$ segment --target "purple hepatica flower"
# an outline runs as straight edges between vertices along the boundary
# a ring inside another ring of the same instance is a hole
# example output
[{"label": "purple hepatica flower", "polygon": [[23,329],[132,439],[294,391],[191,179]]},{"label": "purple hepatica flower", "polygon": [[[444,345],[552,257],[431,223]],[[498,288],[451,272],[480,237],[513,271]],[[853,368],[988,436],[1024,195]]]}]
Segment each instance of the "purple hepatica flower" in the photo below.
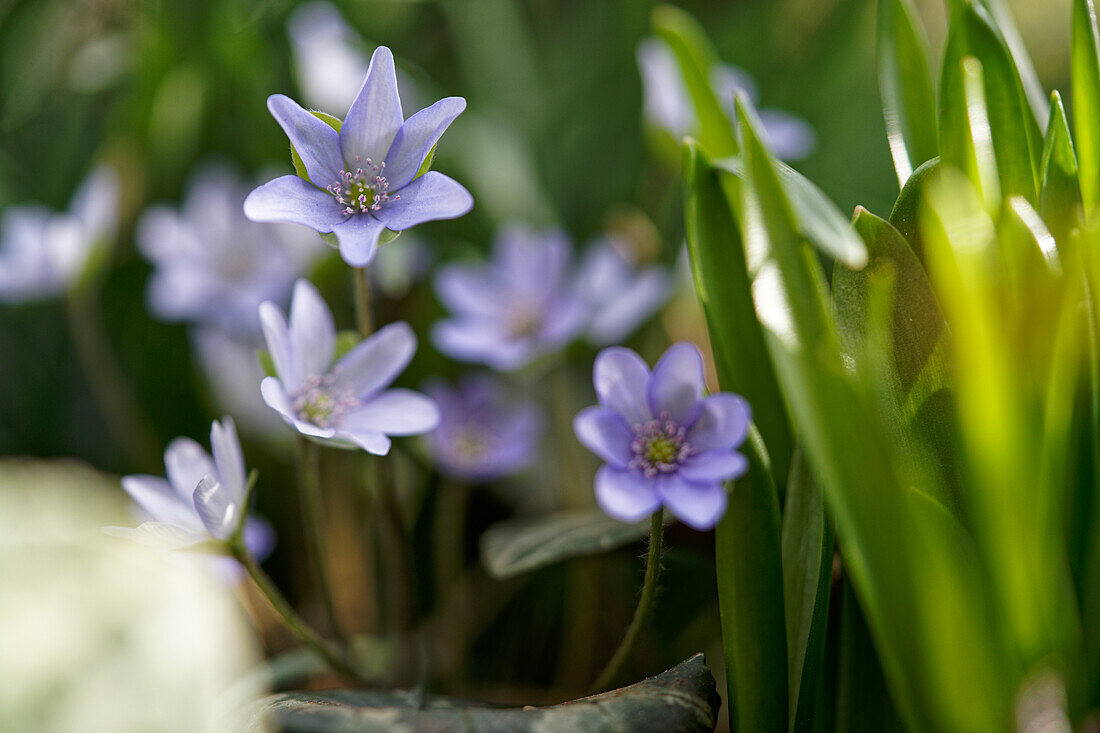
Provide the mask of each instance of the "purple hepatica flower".
[{"label": "purple hepatica flower", "polygon": [[266,340],[278,377],[266,377],[260,387],[265,402],[282,415],[283,419],[307,437],[339,447],[363,449],[378,456],[387,454],[391,444],[390,436],[417,435],[431,430],[439,423],[439,410],[433,401],[421,394],[407,389],[385,389],[409,363],[416,349],[416,338],[407,323],[399,322],[387,325],[350,350],[334,366],[336,335],[332,314],[314,287],[308,281],[300,280],[295,285],[288,325],[277,305],[267,302],[260,306],[260,315]]},{"label": "purple hepatica flower", "polygon": [[472,198],[463,186],[443,174],[432,171],[417,175],[426,158],[449,125],[466,108],[464,98],[448,97],[404,120],[398,91],[392,55],[386,46],[375,50],[364,84],[351,106],[339,132],[283,94],[268,97],[268,107],[302,159],[309,181],[294,175],[279,177],[255,189],[244,202],[245,215],[256,221],[277,221],[301,223],[322,233],[334,232],[345,262],[361,268],[372,262],[383,230],[398,232],[428,221],[458,217],[471,210]]},{"label": "purple hepatica flower", "polygon": [[425,392],[439,404],[441,416],[440,424],[433,432],[425,436],[426,443],[437,465],[443,473],[468,482],[489,482],[517,472],[530,465],[536,455],[542,428],[542,416],[533,402],[511,400],[500,382],[487,374],[468,375],[454,389],[438,379],[425,384]]},{"label": "purple hepatica flower", "polygon": [[[657,38],[647,38],[640,43],[637,50],[637,61],[641,72],[644,90],[644,115],[654,124],[678,138],[695,133],[698,124],[693,105],[673,52],[663,41]],[[811,154],[816,146],[816,135],[813,129],[805,120],[787,111],[776,109],[762,109],[759,113],[768,141],[779,158],[790,161],[803,159]],[[737,91],[742,91],[755,103],[757,99],[756,84],[748,73],[736,67],[720,64],[712,69],[710,78],[711,87],[730,120],[734,119],[734,99]]]},{"label": "purple hepatica flower", "polygon": [[246,219],[240,208],[248,190],[231,170],[219,165],[209,165],[194,177],[180,211],[164,206],[153,206],[142,215],[137,228],[138,249],[156,268],[148,286],[148,300],[152,311],[165,320],[184,320],[215,327],[244,340],[254,340],[261,333],[256,309],[264,300],[285,301],[297,276],[324,247],[308,229],[291,224],[257,224]]},{"label": "purple hepatica flower", "polygon": [[591,313],[587,334],[589,342],[600,347],[622,342],[665,303],[671,293],[671,279],[664,267],[654,266],[637,270],[624,253],[630,251],[628,247],[618,246],[610,239],[605,239],[590,247],[582,261],[578,275],[580,293],[586,300]]},{"label": "purple hepatica flower", "polygon": [[443,268],[436,277],[435,286],[438,297],[452,312],[452,318],[436,324],[432,334],[434,343],[445,354],[463,361],[483,363],[500,371],[518,370],[543,354],[565,346],[583,330],[587,313],[586,304],[571,279],[572,257],[570,242],[558,229],[535,233],[517,225],[509,225],[497,237],[492,261],[486,264],[454,265]]},{"label": "purple hepatica flower", "polygon": [[594,384],[600,405],[582,410],[573,421],[577,439],[606,462],[595,476],[596,501],[609,516],[627,522],[638,521],[663,506],[691,527],[700,530],[713,529],[726,508],[727,498],[723,483],[741,476],[748,467],[747,459],[735,450],[745,439],[751,417],[748,404],[742,397],[724,392],[703,397],[704,383],[703,360],[697,348],[687,341],[670,346],[651,373],[643,360],[633,351],[620,347],[607,348],[598,355],[594,367]]},{"label": "purple hepatica flower", "polygon": [[[247,508],[247,478],[241,449],[233,421],[227,417],[212,423],[211,436],[212,456],[190,438],[178,438],[171,442],[165,452],[166,478],[143,475],[125,476],[121,484],[148,520],[135,528],[109,526],[103,530],[110,534],[168,549],[182,549],[208,540],[225,541],[231,538]],[[243,529],[243,540],[250,553],[260,559],[271,551],[274,539],[270,525],[256,517],[246,517]]]},{"label": "purple hepatica flower", "polygon": [[0,302],[18,302],[58,296],[67,291],[84,274],[95,248],[104,245],[116,235],[118,220],[118,176],[112,168],[101,165],[89,175],[74,195],[68,211],[56,213],[36,205],[19,205],[5,209],[0,227]]}]

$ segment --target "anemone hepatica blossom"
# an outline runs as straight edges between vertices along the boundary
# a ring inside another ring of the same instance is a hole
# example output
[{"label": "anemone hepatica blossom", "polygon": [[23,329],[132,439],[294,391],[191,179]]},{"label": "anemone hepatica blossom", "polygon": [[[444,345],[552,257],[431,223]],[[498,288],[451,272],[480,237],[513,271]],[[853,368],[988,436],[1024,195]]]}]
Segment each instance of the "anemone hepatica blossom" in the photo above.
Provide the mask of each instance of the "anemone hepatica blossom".
[{"label": "anemone hepatica blossom", "polygon": [[633,351],[620,347],[607,348],[598,355],[594,367],[594,384],[599,404],[582,410],[574,419],[574,430],[579,440],[605,462],[595,476],[595,493],[598,504],[610,517],[629,522],[642,519],[663,505],[687,525],[700,530],[714,528],[727,506],[727,495],[722,483],[740,476],[747,470],[747,459],[735,450],[746,439],[751,409],[742,397],[724,392],[703,397],[704,383],[703,360],[697,348],[687,341],[670,346],[651,372],[643,360]]},{"label": "anemone hepatica blossom", "polygon": [[[248,482],[242,452],[233,420],[227,417],[212,423],[211,436],[212,457],[196,442],[188,438],[177,438],[170,443],[164,454],[166,478],[143,475],[132,475],[122,478],[122,485],[147,520],[136,528],[108,527],[103,530],[110,534],[169,549],[179,549],[212,539],[219,541],[229,540],[236,531],[246,507]],[[249,552],[260,559],[270,551],[274,537],[269,524],[256,517],[245,517],[242,538]]]},{"label": "anemone hepatica blossom", "polygon": [[[641,72],[644,91],[644,114],[649,121],[678,138],[695,132],[698,124],[690,96],[673,53],[666,43],[657,38],[647,38],[640,43],[637,50],[637,61]],[[758,112],[766,136],[777,156],[785,160],[800,160],[812,153],[816,145],[816,135],[812,127],[803,119],[787,111],[765,108]],[[734,118],[734,99],[738,90],[742,91],[755,103],[758,97],[755,83],[750,75],[737,67],[721,64],[712,69],[710,85],[732,122]]]},{"label": "anemone hepatica blossom", "polygon": [[423,389],[439,405],[441,417],[439,426],[425,437],[425,441],[436,464],[442,472],[461,480],[472,482],[488,482],[514,473],[530,465],[536,455],[542,427],[542,417],[534,402],[512,400],[498,379],[485,374],[470,374],[453,387],[439,380],[429,381]]},{"label": "anemone hepatica blossom", "polygon": [[564,233],[554,229],[536,233],[514,223],[502,229],[497,237],[491,262],[482,264],[456,264],[441,269],[435,280],[436,293],[445,306],[452,311],[452,317],[436,324],[432,333],[434,344],[445,354],[459,360],[484,364],[503,372],[523,367],[541,355],[565,346],[584,329],[587,315],[586,304],[573,281],[571,245]]},{"label": "anemone hepatica blossom", "polygon": [[4,209],[0,223],[0,302],[17,302],[57,296],[68,290],[83,273],[93,252],[114,236],[117,229],[119,184],[117,173],[111,167],[101,166],[92,171],[74,195],[68,211],[56,213],[36,205],[17,205]]},{"label": "anemone hepatica blossom", "polygon": [[240,210],[248,189],[226,166],[211,164],[201,169],[192,180],[180,210],[161,205],[149,208],[139,220],[136,235],[139,251],[154,265],[154,273],[149,282],[147,297],[151,311],[165,320],[182,320],[215,327],[246,341],[260,336],[257,308],[265,299],[285,303],[294,281],[311,259],[325,250],[315,235],[306,228],[289,224],[258,224],[247,219]]},{"label": "anemone hepatica blossom", "polygon": [[578,275],[579,291],[588,304],[590,318],[586,331],[588,340],[595,346],[605,346],[622,342],[646,319],[662,307],[671,293],[671,277],[664,268],[656,265],[637,270],[625,253],[630,251],[625,247],[620,247],[611,239],[604,239],[590,247],[581,262]]},{"label": "anemone hepatica blossom", "polygon": [[374,54],[364,82],[339,131],[282,94],[268,97],[268,107],[301,158],[309,180],[293,175],[279,177],[255,189],[243,203],[246,215],[255,221],[299,222],[322,233],[335,233],[343,259],[352,266],[363,267],[372,262],[383,230],[400,231],[428,221],[463,216],[472,206],[472,198],[463,186],[435,170],[417,175],[436,143],[453,120],[465,109],[465,99],[449,96],[404,120],[392,55],[387,47],[379,47]]},{"label": "anemone hepatica blossom", "polygon": [[294,288],[289,323],[275,304],[267,302],[259,307],[262,326],[277,376],[264,378],[260,388],[265,402],[281,414],[285,421],[307,437],[339,447],[360,448],[377,455],[387,454],[391,444],[390,436],[416,435],[433,429],[439,422],[439,410],[430,398],[411,390],[387,387],[410,362],[416,348],[416,338],[406,322],[391,323],[368,337],[333,364],[337,337],[331,312],[311,283],[299,279]]}]

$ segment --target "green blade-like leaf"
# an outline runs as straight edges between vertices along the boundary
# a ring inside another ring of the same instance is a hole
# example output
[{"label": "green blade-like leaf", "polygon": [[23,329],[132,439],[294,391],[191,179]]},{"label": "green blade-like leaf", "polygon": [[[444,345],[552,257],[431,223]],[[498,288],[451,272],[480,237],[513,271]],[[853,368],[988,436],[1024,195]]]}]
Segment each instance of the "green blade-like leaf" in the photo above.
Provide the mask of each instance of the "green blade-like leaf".
[{"label": "green blade-like leaf", "polygon": [[1100,32],[1094,0],[1074,0],[1072,16],[1072,47],[1071,82],[1074,118],[1074,137],[1080,174],[1080,187],[1086,214],[1090,214],[1100,202]]},{"label": "green blade-like leaf", "polygon": [[[985,10],[967,3],[953,11],[941,74],[939,107],[940,111],[939,130],[940,158],[974,176],[972,149],[978,148],[978,164],[985,167],[981,151],[988,146],[992,148],[1001,195],[1023,195],[1033,203],[1037,202],[1037,171],[1042,142],[1037,122],[1027,101],[1019,74],[1004,40],[994,28]],[[968,106],[979,98],[983,98],[988,129],[983,129],[981,121]],[[976,58],[981,68],[980,94],[967,79],[976,75],[973,65],[963,61],[969,56]],[[982,182],[982,194],[988,201],[993,192]]]},{"label": "green blade-like leaf", "polygon": [[[734,484],[728,508],[715,532],[717,584],[730,700],[731,728],[751,730],[780,730],[787,727],[787,650],[783,617],[775,612],[784,605],[778,498],[773,477],[780,474],[785,482],[791,449],[786,417],[752,301],[741,237],[716,171],[709,164],[698,145],[688,139],[684,147],[685,225],[696,285],[706,315],[720,386],[747,396],[764,437],[754,429],[744,450],[750,461],[750,474]],[[774,449],[775,455],[770,461],[766,454]]]},{"label": "green blade-like leaf", "polygon": [[788,646],[790,731],[812,731],[814,725],[815,701],[824,658],[833,564],[833,539],[831,527],[826,517],[823,498],[812,477],[811,469],[801,454],[796,454],[787,488],[782,527],[782,544],[785,610]]},{"label": "green blade-like leaf", "polygon": [[902,733],[906,730],[886,686],[883,667],[878,657],[865,619],[849,582],[845,582],[840,597],[841,611],[835,731],[872,731],[884,733]]},{"label": "green blade-like leaf", "polygon": [[919,223],[919,213],[926,185],[935,178],[940,166],[940,159],[936,157],[926,162],[914,171],[903,187],[890,214],[889,222],[905,239],[916,257],[924,264],[924,250]]},{"label": "green blade-like leaf", "polygon": [[718,176],[697,144],[688,138],[685,142],[683,163],[685,231],[697,295],[703,308],[720,383],[723,389],[743,395],[753,407],[753,419],[761,433],[771,460],[773,478],[778,485],[786,480],[792,451],[790,429],[777,382],[766,352],[762,333],[754,310],[739,229],[721,186]]},{"label": "green blade-like leaf", "polygon": [[[836,206],[816,185],[797,171],[778,160],[773,159],[772,163],[791,210],[799,234],[811,242],[829,257],[834,257],[848,266],[857,269],[864,266],[867,261],[866,246]],[[732,181],[742,179],[747,173],[742,157],[735,157],[715,161],[714,165],[731,174],[722,180],[732,205],[737,206],[736,202],[740,195],[736,186],[729,186]]]},{"label": "green blade-like leaf", "polygon": [[481,536],[480,547],[482,560],[489,573],[497,579],[505,579],[574,557],[606,552],[641,539],[649,534],[650,520],[634,523],[624,523],[609,517],[601,511],[593,509],[586,511],[569,511],[529,518],[512,519],[493,525]]},{"label": "green blade-like leaf", "polygon": [[1040,167],[1040,188],[1039,211],[1056,239],[1064,246],[1069,243],[1069,233],[1075,222],[1082,198],[1078,177],[1077,161],[1064,108],[1059,94],[1056,90],[1051,97],[1050,114]]},{"label": "green blade-like leaf", "polygon": [[1018,70],[1023,88],[1036,121],[1040,124],[1048,118],[1049,112],[1046,93],[1039,79],[1037,72],[1020,34],[1007,4],[1002,0],[978,0],[994,22],[994,26],[1004,41]]},{"label": "green blade-like leaf", "polygon": [[900,186],[904,186],[914,169],[937,155],[936,102],[932,73],[928,60],[927,43],[909,0],[880,0],[878,26],[878,75],[889,144]]},{"label": "green blade-like leaf", "polygon": [[713,731],[720,703],[713,678],[700,653],[674,668],[631,686],[549,707],[495,708],[481,703],[424,694],[421,690],[340,690],[282,693],[259,702],[252,718],[257,731],[270,728],[293,733],[340,731],[347,733],[388,733],[394,731],[433,731],[437,733],[514,733],[558,731],[586,731],[594,733],[693,731]]},{"label": "green blade-like leaf", "polygon": [[717,64],[717,56],[705,31],[691,15],[682,9],[669,5],[659,5],[654,9],[652,17],[654,30],[671,48],[679,64],[700,125],[698,140],[710,157],[721,157],[735,155],[740,151],[733,125],[713,91],[710,82],[711,69]]}]

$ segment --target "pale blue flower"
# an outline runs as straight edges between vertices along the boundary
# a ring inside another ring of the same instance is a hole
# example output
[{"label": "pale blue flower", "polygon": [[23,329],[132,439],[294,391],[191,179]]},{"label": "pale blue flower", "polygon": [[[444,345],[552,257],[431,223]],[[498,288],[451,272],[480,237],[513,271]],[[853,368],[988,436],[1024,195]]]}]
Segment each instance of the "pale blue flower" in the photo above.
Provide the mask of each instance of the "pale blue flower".
[{"label": "pale blue flower", "polygon": [[607,237],[590,246],[581,262],[577,276],[579,292],[587,302],[590,316],[586,331],[589,342],[599,347],[620,343],[630,336],[644,321],[655,313],[664,305],[671,293],[672,280],[667,270],[659,264],[639,269],[628,257],[629,247]]},{"label": "pale blue flower", "polygon": [[109,243],[117,234],[119,183],[117,173],[111,167],[101,166],[93,170],[75,193],[68,211],[56,213],[37,205],[18,205],[4,208],[0,225],[0,302],[16,302],[55,297],[66,293],[84,273],[96,249]]},{"label": "pale blue flower", "polygon": [[343,258],[351,266],[362,267],[372,262],[383,230],[398,232],[428,221],[458,217],[471,210],[473,199],[463,186],[435,170],[416,175],[445,130],[466,107],[464,98],[448,97],[404,120],[391,52],[383,46],[375,51],[365,80],[339,132],[283,94],[268,97],[268,107],[300,156],[309,180],[292,175],[280,177],[254,190],[244,202],[245,214],[255,221],[279,221],[303,224],[321,233],[334,232]]},{"label": "pale blue flower", "polygon": [[[698,123],[689,93],[672,50],[660,39],[651,37],[643,40],[637,48],[637,61],[642,77],[644,92],[644,114],[649,121],[677,138],[697,133]],[[803,159],[811,154],[816,146],[816,133],[804,119],[784,110],[765,108],[758,111],[765,134],[772,149],[779,158],[791,161]],[[756,86],[751,76],[743,70],[729,65],[720,64],[711,70],[710,86],[730,119],[734,120],[734,100],[737,92],[742,90],[754,103],[758,100]]]},{"label": "pale blue flower", "polygon": [[432,332],[433,341],[440,351],[458,360],[485,364],[500,371],[511,371],[527,365],[539,357],[564,347],[583,331],[590,311],[574,280],[571,244],[563,232],[551,229],[536,233],[518,224],[511,224],[501,229],[496,239],[492,260],[488,263],[450,265],[440,270],[435,280],[435,289],[440,300],[452,313],[452,317],[436,324]]},{"label": "pale blue flower", "polygon": [[433,401],[418,392],[388,386],[409,363],[416,349],[416,338],[406,322],[391,323],[368,337],[333,364],[337,337],[331,312],[311,283],[300,279],[294,287],[289,323],[275,303],[265,302],[259,310],[267,346],[278,376],[266,377],[260,386],[264,400],[303,436],[338,447],[363,449],[378,456],[387,454],[391,444],[390,436],[417,435],[434,429],[439,421],[439,410]]},{"label": "pale blue flower", "polygon": [[239,429],[244,434],[275,441],[290,438],[280,417],[266,405],[261,396],[260,385],[265,376],[255,345],[237,341],[218,328],[194,328],[189,333],[192,356],[205,380],[212,403],[219,411],[234,415]]},{"label": "pale blue flower", "polygon": [[739,396],[723,392],[704,397],[703,360],[696,346],[686,341],[670,346],[651,372],[645,362],[634,352],[621,346],[604,349],[594,363],[594,383],[599,405],[582,410],[574,419],[574,430],[579,440],[605,462],[595,476],[595,493],[598,504],[609,516],[627,522],[639,521],[663,506],[685,523],[699,531],[713,528],[726,510],[727,494],[723,484],[742,475],[748,469],[747,459],[736,450],[746,438],[751,415],[748,403]]},{"label": "pale blue flower", "polygon": [[469,482],[489,482],[515,473],[529,466],[536,457],[543,424],[542,415],[534,402],[515,398],[498,379],[486,374],[474,374],[464,377],[454,388],[437,379],[425,384],[424,391],[439,405],[441,416],[439,427],[424,437],[428,450],[442,473]]},{"label": "pale blue flower", "polygon": [[[132,475],[122,478],[122,485],[147,521],[134,528],[109,526],[103,530],[107,533],[167,549],[182,549],[208,540],[225,541],[231,539],[247,510],[248,483],[243,456],[232,418],[225,417],[221,422],[213,421],[210,439],[213,455],[204,450],[196,441],[183,437],[172,440],[164,454],[166,478],[144,475]],[[265,521],[256,517],[245,517],[242,538],[249,552],[262,559],[273,546],[273,531]]]},{"label": "pale blue flower", "polygon": [[297,7],[288,18],[287,27],[291,42],[296,80],[307,104],[314,108],[326,111],[339,117],[344,116],[354,100],[357,89],[347,83],[349,79],[361,79],[366,76],[369,66],[369,57],[364,51],[361,40],[332,3],[316,0]]},{"label": "pale blue flower", "polygon": [[200,169],[194,177],[179,209],[162,205],[151,207],[141,216],[135,233],[138,249],[155,267],[146,292],[150,309],[159,319],[188,321],[203,326],[214,326],[242,340],[256,340],[261,332],[256,310],[265,299],[285,304],[295,279],[325,247],[309,229],[291,224],[258,223],[247,220],[240,207],[249,189],[227,166],[213,164]]}]

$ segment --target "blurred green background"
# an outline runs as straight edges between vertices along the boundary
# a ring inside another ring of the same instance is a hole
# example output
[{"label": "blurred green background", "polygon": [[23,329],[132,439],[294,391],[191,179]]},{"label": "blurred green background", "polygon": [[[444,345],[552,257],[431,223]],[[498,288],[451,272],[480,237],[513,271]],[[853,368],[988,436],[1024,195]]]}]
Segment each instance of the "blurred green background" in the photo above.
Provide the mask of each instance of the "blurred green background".
[{"label": "blurred green background", "polygon": [[[146,311],[144,287],[150,268],[134,251],[133,224],[150,203],[178,200],[195,165],[213,155],[229,158],[250,176],[273,167],[288,169],[286,138],[267,112],[265,97],[279,91],[299,100],[286,21],[299,3],[278,1],[0,0],[0,206],[37,200],[60,210],[94,162],[116,165],[123,179],[122,227],[114,262],[102,289],[102,304],[111,346],[161,445],[179,434],[204,439],[219,409],[194,367],[185,325],[156,322]],[[682,239],[677,161],[653,146],[643,123],[635,47],[649,32],[651,3],[638,0],[376,0],[335,3],[368,50],[381,43],[394,50],[401,78],[412,81],[424,98],[406,113],[446,95],[463,95],[470,105],[440,144],[434,167],[462,181],[475,196],[475,210],[460,220],[419,227],[437,262],[487,250],[497,224],[510,217],[563,225],[579,243],[630,217],[651,221],[659,235],[661,260],[674,262]],[[857,203],[885,216],[898,191],[883,128],[875,71],[874,0],[745,0],[718,2],[679,2],[701,20],[724,59],[755,76],[763,105],[787,109],[807,119],[818,134],[817,150],[797,166],[848,213]],[[470,674],[457,673],[450,689],[495,699],[536,701],[576,692],[613,647],[631,612],[638,566],[635,548],[542,571],[519,585],[485,586],[486,606],[501,606],[471,640]],[[157,465],[133,466],[104,427],[73,354],[62,304],[47,302],[0,309],[0,455],[75,456],[109,473],[160,472]],[[653,673],[699,650],[719,654],[710,539],[678,527],[672,532],[664,595],[678,602],[663,604],[633,674]],[[262,476],[258,507],[281,531],[272,572],[293,591],[309,586],[301,578],[291,472],[279,448],[255,444],[245,451]],[[1011,5],[1046,88],[1068,87],[1069,0],[1015,0]],[[433,352],[424,335],[440,309],[425,284],[403,299],[379,305],[383,320],[407,318],[421,336],[421,352],[402,382],[415,386],[430,373],[462,371]],[[483,492],[472,497],[468,560],[475,564],[477,533],[514,510],[499,494]],[[315,273],[337,311],[338,326],[351,326],[350,284],[337,267]],[[576,408],[590,402],[591,352],[580,349],[567,372]],[[945,13],[940,1],[919,2],[935,50],[940,47]],[[571,441],[569,414],[555,417],[550,441]],[[662,336],[649,334],[632,343],[650,359],[661,347]],[[425,610],[440,605],[428,588],[420,601]],[[354,589],[346,594],[349,616],[357,612]],[[415,535],[427,539],[431,529],[422,518]],[[426,502],[431,505],[435,478],[427,477]],[[568,598],[581,598],[580,617]]]}]

